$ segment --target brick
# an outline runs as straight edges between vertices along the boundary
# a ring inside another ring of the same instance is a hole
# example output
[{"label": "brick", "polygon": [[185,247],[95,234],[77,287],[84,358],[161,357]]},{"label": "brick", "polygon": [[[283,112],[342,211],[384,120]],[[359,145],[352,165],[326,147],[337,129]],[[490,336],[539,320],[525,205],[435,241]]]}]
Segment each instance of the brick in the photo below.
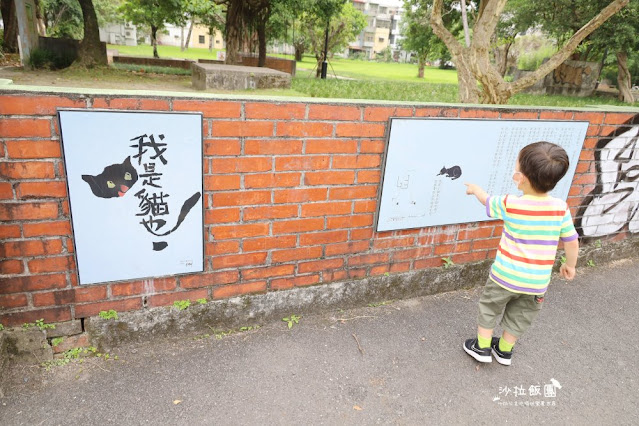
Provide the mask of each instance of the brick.
[{"label": "brick", "polygon": [[349,200],[377,198],[378,187],[375,185],[366,185],[364,186],[353,186],[345,187],[329,188],[329,200]]},{"label": "brick", "polygon": [[573,121],[587,121],[595,125],[603,123],[604,113],[602,112],[574,112],[573,117]]},{"label": "brick", "polygon": [[352,210],[352,202],[329,202],[327,203],[311,203],[302,205],[302,217],[310,217],[334,215],[339,215],[350,214]]},{"label": "brick", "polygon": [[262,172],[271,170],[273,161],[271,157],[244,157],[240,158],[227,158],[213,159],[211,164],[213,173],[239,173]]},{"label": "brick", "polygon": [[0,278],[0,294],[40,291],[41,290],[59,289],[67,286],[66,275],[64,274],[54,274],[52,275],[39,275],[5,278]]},{"label": "brick", "polygon": [[332,123],[312,122],[303,122],[298,121],[294,122],[277,122],[276,136],[281,137],[329,137],[333,135],[334,126]]},{"label": "brick", "polygon": [[459,118],[483,118],[485,119],[490,118],[498,118],[500,114],[498,110],[492,110],[473,108],[464,108],[459,111]]},{"label": "brick", "polygon": [[0,199],[14,199],[12,184],[8,182],[0,182]]},{"label": "brick", "polygon": [[314,275],[302,276],[290,278],[275,279],[271,281],[270,288],[273,290],[281,290],[290,288],[294,287],[298,287],[311,285],[319,283],[320,277],[316,274]]},{"label": "brick", "polygon": [[27,161],[25,162],[4,162],[0,163],[0,177],[8,179],[49,179],[55,177],[54,162],[49,162]]},{"label": "brick", "polygon": [[211,227],[211,234],[214,239],[215,240],[234,239],[268,235],[269,231],[269,223],[258,223],[256,224],[248,224],[225,226],[215,226]]},{"label": "brick", "polygon": [[206,209],[205,214],[205,224],[227,223],[238,222],[240,221],[240,216],[241,212],[240,208],[221,208],[217,209]]},{"label": "brick", "polygon": [[308,154],[353,154],[357,153],[357,140],[326,139],[319,139],[317,140],[311,139],[306,140],[305,153]]},{"label": "brick", "polygon": [[196,290],[192,290],[152,295],[147,298],[148,304],[149,307],[153,307],[173,305],[174,301],[188,300],[195,303],[199,299],[208,299],[209,295],[208,289],[198,289]]},{"label": "brick", "polygon": [[213,257],[212,260],[213,269],[220,269],[254,265],[260,265],[266,263],[267,253],[265,252],[257,252],[253,253],[248,253],[233,255],[228,255],[217,257]]},{"label": "brick", "polygon": [[296,187],[300,185],[301,177],[301,173],[272,173],[268,174],[252,174],[244,176],[244,187],[247,189],[274,188]]},{"label": "brick", "polygon": [[216,256],[224,254],[232,254],[240,252],[240,245],[239,241],[228,240],[224,241],[210,243],[205,243],[205,256]]},{"label": "brick", "polygon": [[329,270],[342,268],[344,265],[344,259],[338,258],[340,259],[333,259],[316,261],[300,263],[298,267],[299,273],[303,273],[318,272],[325,270]]},{"label": "brick", "polygon": [[597,175],[594,173],[589,173],[587,174],[575,175],[573,179],[572,185],[589,185],[596,184],[597,180]]},{"label": "brick", "polygon": [[0,274],[4,274],[8,275],[13,274],[20,274],[24,272],[24,266],[22,260],[0,260]]},{"label": "brick", "polygon": [[497,248],[499,244],[500,238],[489,238],[491,239],[475,240],[474,239],[472,246],[472,250],[492,249]]},{"label": "brick", "polygon": [[354,229],[350,230],[350,239],[354,241],[361,240],[369,240],[373,237],[374,233],[373,229],[367,228],[369,229]]},{"label": "brick", "polygon": [[271,191],[244,191],[242,192],[218,193],[213,193],[213,206],[218,207],[235,206],[248,205],[269,204],[271,201]]},{"label": "brick", "polygon": [[281,119],[285,120],[302,119],[305,117],[306,111],[306,106],[303,104],[284,104],[262,103],[245,103],[244,107],[245,111],[245,115],[247,119]]},{"label": "brick", "polygon": [[355,179],[355,171],[326,171],[324,172],[309,172],[305,174],[304,179],[306,185],[336,185],[353,184]]},{"label": "brick", "polygon": [[350,266],[373,265],[371,264],[385,263],[389,261],[389,253],[380,253],[378,254],[368,254],[356,256],[351,256],[348,260],[348,265]]},{"label": "brick", "polygon": [[168,291],[172,291],[176,289],[177,283],[175,278],[151,278],[146,280],[123,283],[118,283],[110,284],[111,294],[113,297],[132,296],[143,294],[150,294]]},{"label": "brick", "polygon": [[609,124],[620,125],[628,123],[636,116],[636,113],[615,113],[607,112],[604,118],[603,124]]},{"label": "brick", "polygon": [[74,99],[56,96],[46,96],[36,97],[31,95],[24,96],[12,96],[10,95],[0,96],[0,115],[56,115],[56,108],[86,108],[86,100]]},{"label": "brick", "polygon": [[50,292],[39,293],[33,294],[33,303],[35,307],[46,306],[56,306],[88,302],[94,302],[106,299],[107,297],[107,290],[106,286],[88,286],[86,287],[77,288],[66,290],[61,290]]},{"label": "brick", "polygon": [[452,256],[454,262],[458,264],[480,261],[486,259],[488,251],[476,251],[470,253],[456,254]]},{"label": "brick", "polygon": [[243,214],[243,220],[248,221],[266,219],[275,219],[292,218],[298,216],[298,205],[274,205],[276,206],[254,207],[245,208]]},{"label": "brick", "polygon": [[246,270],[242,271],[242,279],[247,281],[252,280],[276,277],[288,276],[293,274],[295,269],[295,265],[281,265],[277,266],[273,266],[264,268],[253,268]]},{"label": "brick", "polygon": [[35,259],[28,261],[28,265],[30,273],[62,272],[75,269],[75,264],[72,256],[59,256],[57,257],[49,257],[41,259]]},{"label": "brick", "polygon": [[54,354],[63,353],[69,350],[76,348],[81,348],[90,346],[89,334],[85,333],[77,335],[65,336],[63,340],[57,345],[52,347]]},{"label": "brick", "polygon": [[25,323],[32,323],[42,318],[47,323],[63,322],[71,320],[71,311],[69,307],[61,307],[57,308],[41,309],[28,310],[7,314],[0,314],[0,321],[5,327],[9,327],[21,325]]},{"label": "brick", "polygon": [[279,157],[275,159],[275,171],[287,171],[310,170],[328,169],[330,162],[330,156],[293,156],[291,157]]},{"label": "brick", "polygon": [[249,283],[243,284],[237,284],[229,285],[218,287],[213,289],[213,299],[222,299],[229,298],[241,295],[251,294],[258,293],[263,293],[267,291],[267,286],[265,281],[260,281],[258,282]]},{"label": "brick", "polygon": [[38,141],[24,140],[22,141],[6,141],[7,151],[9,158],[18,159],[32,159],[55,158],[61,158],[61,151],[60,142],[56,141],[50,141],[46,140]]},{"label": "brick", "polygon": [[364,121],[387,121],[391,117],[411,117],[413,112],[412,108],[388,107],[366,107],[364,110]]},{"label": "brick", "polygon": [[283,155],[302,154],[302,140],[246,140],[244,143],[244,155]]},{"label": "brick", "polygon": [[524,119],[538,119],[539,112],[533,111],[514,111],[510,112],[501,112],[501,120],[508,119],[513,119],[517,120]]},{"label": "brick", "polygon": [[359,215],[344,216],[334,217],[328,217],[327,222],[326,229],[352,228],[368,226],[372,226],[373,222],[373,214],[361,214]]},{"label": "brick", "polygon": [[384,239],[378,239],[373,241],[373,250],[381,250],[390,248],[403,247],[412,247],[415,243],[415,239],[412,235],[400,238]]},{"label": "brick", "polygon": [[8,295],[0,295],[0,310],[5,309],[9,309],[22,307],[26,307],[29,303],[25,294],[10,294]]},{"label": "brick", "polygon": [[240,189],[241,179],[240,175],[204,175],[204,191],[214,191],[235,190]]},{"label": "brick", "polygon": [[360,150],[359,152],[363,154],[368,153],[384,153],[386,145],[384,141],[374,140],[362,140],[361,143]]},{"label": "brick", "polygon": [[149,99],[139,98],[97,98],[93,100],[93,108],[113,108],[131,110],[165,111],[169,109],[169,102],[166,100]]},{"label": "brick", "polygon": [[308,120],[334,120],[353,121],[360,120],[361,116],[361,112],[360,107],[336,105],[323,105],[319,104],[317,105],[311,104],[309,107]]},{"label": "brick", "polygon": [[29,240],[5,242],[3,246],[0,247],[0,257],[14,258],[15,257],[28,257],[39,256],[47,254],[59,254],[62,250],[62,241],[59,239],[54,239],[52,240]]},{"label": "brick", "polygon": [[357,171],[357,183],[361,184],[366,183],[375,183],[377,184],[381,182],[381,172],[379,171],[363,170],[365,171]]},{"label": "brick", "polygon": [[0,220],[22,220],[45,219],[52,219],[58,216],[58,203],[21,203],[17,204],[9,203],[4,204],[0,204]]},{"label": "brick", "polygon": [[388,273],[390,272],[390,265],[379,265],[381,266],[376,266],[371,268],[370,271],[369,276],[376,276]]},{"label": "brick", "polygon": [[173,100],[173,111],[189,111],[202,112],[206,118],[239,118],[241,115],[241,104],[238,102],[203,101],[185,100],[177,100]]},{"label": "brick", "polygon": [[290,262],[288,261],[314,259],[319,258],[322,254],[322,247],[305,247],[301,248],[298,248],[287,250],[272,251],[272,259],[273,263]]},{"label": "brick", "polygon": [[322,274],[322,282],[332,282],[337,281],[344,280],[348,278],[348,272],[344,270],[335,270],[331,271],[323,271]]},{"label": "brick", "polygon": [[241,145],[239,139],[225,139],[221,140],[204,140],[204,156],[216,156],[241,155]]},{"label": "brick", "polygon": [[378,155],[369,155],[359,154],[361,155],[345,156],[334,156],[333,159],[332,168],[337,169],[357,169],[376,168],[380,167],[381,161],[381,157]]},{"label": "brick", "polygon": [[411,260],[415,259],[419,259],[431,256],[433,253],[433,249],[430,245],[425,247],[419,247],[411,249],[405,250],[396,251],[391,254],[393,262]]},{"label": "brick", "polygon": [[328,193],[328,188],[305,188],[303,189],[297,189],[275,190],[273,194],[274,203],[278,204],[285,203],[300,203],[322,201],[326,201]]},{"label": "brick", "polygon": [[370,245],[370,241],[353,241],[351,242],[343,243],[326,245],[325,250],[325,254],[327,257],[332,256],[345,254],[358,253],[365,252],[369,250]]},{"label": "brick", "polygon": [[406,262],[402,263],[395,263],[390,265],[390,272],[393,273],[402,272],[406,272],[410,270],[410,264],[409,262]]},{"label": "brick", "polygon": [[51,137],[51,123],[50,119],[20,118],[0,118],[0,138],[19,138],[42,137]]},{"label": "brick", "polygon": [[60,221],[36,223],[24,223],[23,228],[24,236],[27,237],[52,236],[71,236],[71,225],[69,221],[65,220],[66,221]]},{"label": "brick", "polygon": [[348,230],[338,230],[340,231],[318,232],[310,233],[306,233],[300,234],[300,246],[308,246],[315,245],[328,244],[340,242],[344,242],[348,240]]},{"label": "brick", "polygon": [[19,238],[21,235],[21,230],[19,225],[0,225],[0,239],[15,238]]},{"label": "brick", "polygon": [[386,127],[384,124],[362,123],[338,123],[336,126],[335,135],[338,137],[377,137],[382,138],[385,134]]},{"label": "brick", "polygon": [[66,183],[61,181],[40,181],[36,182],[22,182],[17,185],[17,196],[22,199],[37,198],[63,198],[67,197]]},{"label": "brick", "polygon": [[212,136],[217,137],[260,137],[273,136],[274,126],[274,122],[260,121],[214,121],[212,124]]},{"label": "brick", "polygon": [[118,312],[134,311],[142,308],[142,297],[134,297],[115,301],[109,301],[85,304],[79,304],[75,306],[75,318],[85,318],[98,315],[100,311],[108,311],[112,309]]},{"label": "brick", "polygon": [[353,212],[356,213],[372,213],[377,211],[377,201],[375,200],[372,200],[368,201],[355,201],[354,203],[354,207]]},{"label": "brick", "polygon": [[459,230],[457,240],[468,240],[488,238],[491,237],[494,229],[493,227],[482,227],[480,228]]},{"label": "brick", "polygon": [[415,270],[432,268],[437,268],[442,266],[442,259],[438,257],[434,257],[434,258],[415,260],[414,264],[414,268]]},{"label": "brick", "polygon": [[268,237],[249,239],[244,240],[242,244],[243,252],[247,252],[268,250],[276,248],[291,248],[296,246],[297,238],[294,234],[289,236]]},{"label": "brick", "polygon": [[[438,117],[442,116],[443,108],[422,108],[416,107],[414,116],[417,117]],[[458,111],[457,109],[457,113],[458,115]]]},{"label": "brick", "polygon": [[273,235],[303,233],[320,230],[324,229],[324,218],[314,218],[312,219],[299,219],[283,221],[274,222],[272,226],[272,231]]},{"label": "brick", "polygon": [[200,274],[182,277],[180,279],[180,287],[185,288],[194,288],[214,286],[224,284],[229,284],[237,282],[239,279],[239,272],[235,270],[233,271],[228,271],[205,274]]},{"label": "brick", "polygon": [[540,112],[539,119],[542,120],[566,120],[568,121],[573,119],[573,112],[569,111],[562,111],[544,110]]}]

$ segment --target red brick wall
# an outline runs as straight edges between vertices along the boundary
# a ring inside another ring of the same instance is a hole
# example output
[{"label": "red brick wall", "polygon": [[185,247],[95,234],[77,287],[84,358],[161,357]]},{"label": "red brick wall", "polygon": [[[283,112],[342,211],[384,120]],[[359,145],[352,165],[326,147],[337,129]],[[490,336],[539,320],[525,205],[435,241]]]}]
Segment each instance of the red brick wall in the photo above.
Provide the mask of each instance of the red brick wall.
[{"label": "red brick wall", "polygon": [[[104,310],[127,311],[172,304],[176,300],[204,298],[217,299],[386,274],[392,274],[442,266],[442,257],[451,256],[456,264],[484,260],[493,256],[501,233],[498,221],[378,233],[373,228],[387,120],[390,116],[528,119],[588,120],[590,125],[568,201],[575,216],[582,198],[595,187],[594,150],[599,139],[636,116],[628,113],[462,108],[455,106],[395,106],[349,103],[316,103],[189,99],[164,97],[149,98],[5,93],[0,96],[0,237],[3,241],[0,258],[0,322],[9,327],[42,318],[51,323],[95,315]],[[64,171],[56,112],[57,107],[171,111],[198,111],[204,113],[205,273],[78,287]],[[622,231],[611,238],[625,238]]]}]

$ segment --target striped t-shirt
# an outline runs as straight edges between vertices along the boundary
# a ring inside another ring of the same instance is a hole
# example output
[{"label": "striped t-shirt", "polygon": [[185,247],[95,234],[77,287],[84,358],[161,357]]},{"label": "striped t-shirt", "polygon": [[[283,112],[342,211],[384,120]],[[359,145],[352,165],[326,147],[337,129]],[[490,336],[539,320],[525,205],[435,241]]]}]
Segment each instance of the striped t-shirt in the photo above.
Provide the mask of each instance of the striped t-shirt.
[{"label": "striped t-shirt", "polygon": [[498,251],[490,272],[490,278],[499,285],[513,292],[526,294],[543,295],[547,290],[559,240],[566,242],[572,241],[578,238],[567,204],[563,201],[549,196],[532,196],[528,195],[518,196],[489,196],[486,202],[487,216],[504,220],[504,227]]}]

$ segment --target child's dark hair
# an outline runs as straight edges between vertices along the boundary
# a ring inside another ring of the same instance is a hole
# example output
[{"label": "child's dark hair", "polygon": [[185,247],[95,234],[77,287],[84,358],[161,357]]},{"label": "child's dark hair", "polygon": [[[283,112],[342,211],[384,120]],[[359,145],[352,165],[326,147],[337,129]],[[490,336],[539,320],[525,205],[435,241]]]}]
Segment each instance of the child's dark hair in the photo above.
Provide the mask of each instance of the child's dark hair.
[{"label": "child's dark hair", "polygon": [[533,189],[538,192],[543,193],[548,192],[554,188],[559,180],[566,174],[569,166],[569,159],[565,150],[561,147],[555,144],[548,142],[542,141],[530,144],[526,146],[520,151],[518,159],[521,173],[528,179]]}]

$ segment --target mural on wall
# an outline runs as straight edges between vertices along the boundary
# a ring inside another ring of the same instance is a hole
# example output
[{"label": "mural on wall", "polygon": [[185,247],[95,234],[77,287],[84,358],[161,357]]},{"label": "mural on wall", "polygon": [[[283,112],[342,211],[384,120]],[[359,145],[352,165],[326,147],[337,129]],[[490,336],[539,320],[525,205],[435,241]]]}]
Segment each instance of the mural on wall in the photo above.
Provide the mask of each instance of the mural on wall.
[{"label": "mural on wall", "polygon": [[594,189],[584,200],[577,215],[576,227],[581,237],[600,237],[614,234],[626,228],[632,233],[639,233],[639,114],[612,133],[598,142],[595,152],[595,162],[597,177],[597,183]]},{"label": "mural on wall", "polygon": [[73,110],[59,112],[76,254],[80,284],[87,284],[203,271],[202,154],[202,116],[198,114],[154,113]]}]

